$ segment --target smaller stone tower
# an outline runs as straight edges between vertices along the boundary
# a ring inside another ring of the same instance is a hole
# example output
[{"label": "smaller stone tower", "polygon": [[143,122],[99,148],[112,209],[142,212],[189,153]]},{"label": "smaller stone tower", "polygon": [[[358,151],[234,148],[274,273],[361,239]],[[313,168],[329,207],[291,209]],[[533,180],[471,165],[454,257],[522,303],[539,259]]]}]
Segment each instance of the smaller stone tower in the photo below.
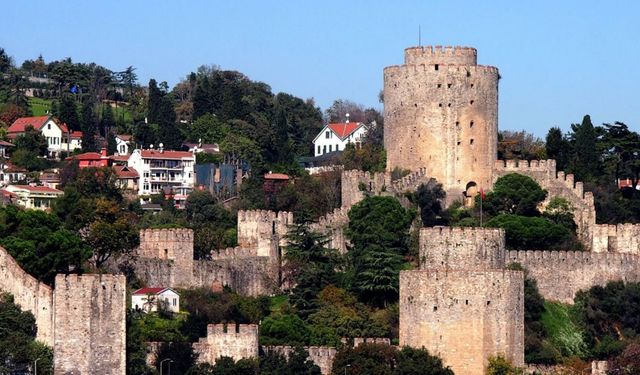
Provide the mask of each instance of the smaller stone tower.
[{"label": "smaller stone tower", "polygon": [[259,352],[258,329],[258,325],[254,324],[209,324],[207,327],[207,337],[199,339],[199,342],[193,344],[194,352],[198,354],[198,362],[205,363],[215,364],[216,360],[223,356],[232,358],[236,361],[245,358],[258,357]]}]

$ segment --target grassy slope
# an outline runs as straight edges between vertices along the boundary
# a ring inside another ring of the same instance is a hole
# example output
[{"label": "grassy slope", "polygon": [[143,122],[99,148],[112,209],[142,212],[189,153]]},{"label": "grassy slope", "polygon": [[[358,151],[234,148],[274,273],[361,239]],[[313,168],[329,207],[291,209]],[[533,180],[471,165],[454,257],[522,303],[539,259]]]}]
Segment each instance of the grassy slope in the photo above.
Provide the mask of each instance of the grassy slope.
[{"label": "grassy slope", "polygon": [[[51,107],[52,100],[30,97],[29,100],[29,107],[31,111],[33,116],[43,116],[47,114]],[[121,120],[124,115],[124,123],[132,123],[132,116],[128,108],[120,106],[117,108],[113,108],[115,118]],[[80,107],[78,107],[78,111],[80,111]]]},{"label": "grassy slope", "polygon": [[542,316],[542,322],[547,336],[557,349],[566,357],[575,355],[583,358],[588,355],[587,345],[584,341],[584,335],[582,327],[577,323],[577,319],[575,319],[572,305],[546,301],[545,304],[545,311]]}]

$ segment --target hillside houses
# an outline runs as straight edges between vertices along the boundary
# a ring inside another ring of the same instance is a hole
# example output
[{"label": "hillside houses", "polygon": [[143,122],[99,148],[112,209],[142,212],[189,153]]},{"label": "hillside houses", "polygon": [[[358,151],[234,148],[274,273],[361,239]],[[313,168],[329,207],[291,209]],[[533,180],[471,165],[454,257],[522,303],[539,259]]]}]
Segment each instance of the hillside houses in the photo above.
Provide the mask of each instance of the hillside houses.
[{"label": "hillside houses", "polygon": [[15,140],[19,135],[23,134],[27,131],[28,127],[32,127],[36,130],[40,131],[47,141],[47,153],[46,157],[54,159],[59,159],[62,152],[70,153],[77,149],[81,148],[82,131],[70,131],[66,125],[53,116],[49,115],[48,116],[26,117],[22,117],[15,120],[7,130],[7,137],[11,140]]}]

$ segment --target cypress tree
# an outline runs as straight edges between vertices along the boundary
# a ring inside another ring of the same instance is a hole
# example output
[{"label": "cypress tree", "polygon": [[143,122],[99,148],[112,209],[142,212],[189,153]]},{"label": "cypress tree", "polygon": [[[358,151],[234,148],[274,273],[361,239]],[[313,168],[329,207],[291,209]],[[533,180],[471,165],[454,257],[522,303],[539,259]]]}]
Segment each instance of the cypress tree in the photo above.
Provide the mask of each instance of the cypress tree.
[{"label": "cypress tree", "polygon": [[97,125],[98,121],[94,109],[95,103],[92,98],[87,98],[83,104],[82,109],[82,148],[84,152],[88,152],[97,151],[97,145],[96,141],[97,131]]}]

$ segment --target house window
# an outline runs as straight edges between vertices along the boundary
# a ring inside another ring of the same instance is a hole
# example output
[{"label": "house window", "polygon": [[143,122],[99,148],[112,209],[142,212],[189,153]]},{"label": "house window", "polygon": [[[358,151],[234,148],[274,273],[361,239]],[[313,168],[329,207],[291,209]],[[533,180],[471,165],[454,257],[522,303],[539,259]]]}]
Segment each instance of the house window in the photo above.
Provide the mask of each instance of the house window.
[{"label": "house window", "polygon": [[329,145],[329,152],[332,152],[332,145]]},{"label": "house window", "polygon": [[50,130],[51,128],[51,124],[47,124],[47,129]]},{"label": "house window", "polygon": [[339,144],[337,144],[335,150],[338,151],[339,151]]},{"label": "house window", "polygon": [[326,153],[326,145],[324,145],[323,148],[323,153],[322,151],[323,154]]},{"label": "house window", "polygon": [[176,306],[177,304],[177,299],[175,298],[173,298],[173,306]]},{"label": "house window", "polygon": [[326,139],[329,139],[330,137],[330,131],[326,131],[325,134]]},{"label": "house window", "polygon": [[321,147],[319,144],[317,147],[317,154],[320,154],[321,152]]}]

